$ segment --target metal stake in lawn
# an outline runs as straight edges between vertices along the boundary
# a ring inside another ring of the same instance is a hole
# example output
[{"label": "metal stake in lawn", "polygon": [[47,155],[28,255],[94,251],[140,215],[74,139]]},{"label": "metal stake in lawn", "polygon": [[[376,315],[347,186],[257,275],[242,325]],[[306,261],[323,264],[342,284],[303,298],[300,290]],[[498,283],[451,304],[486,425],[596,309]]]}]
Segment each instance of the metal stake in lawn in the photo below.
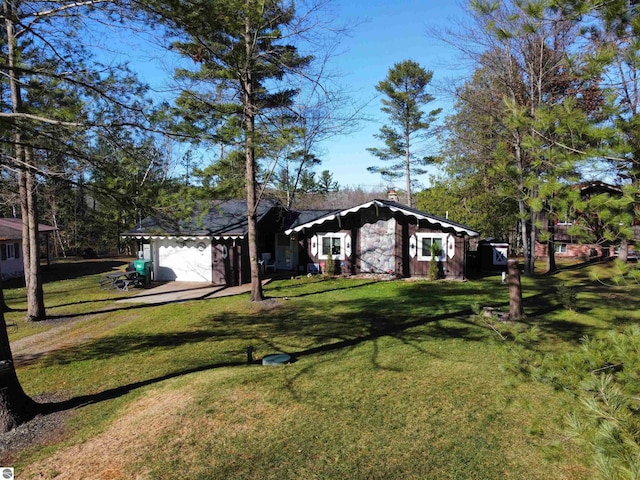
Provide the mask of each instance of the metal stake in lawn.
[{"label": "metal stake in lawn", "polygon": [[248,364],[252,364],[254,360],[253,357],[253,353],[255,350],[253,346],[248,346],[246,350],[247,356],[247,362]]}]

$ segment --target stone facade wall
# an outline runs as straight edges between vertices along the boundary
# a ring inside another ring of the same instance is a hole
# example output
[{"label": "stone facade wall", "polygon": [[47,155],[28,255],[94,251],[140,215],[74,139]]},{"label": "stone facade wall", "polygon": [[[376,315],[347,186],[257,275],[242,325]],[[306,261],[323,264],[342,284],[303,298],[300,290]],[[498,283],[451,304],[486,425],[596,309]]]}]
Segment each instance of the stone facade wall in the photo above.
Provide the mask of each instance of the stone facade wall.
[{"label": "stone facade wall", "polygon": [[359,241],[359,257],[360,271],[364,273],[395,273],[396,265],[396,220],[392,218],[388,220],[381,220],[371,224],[365,224],[360,228]]}]

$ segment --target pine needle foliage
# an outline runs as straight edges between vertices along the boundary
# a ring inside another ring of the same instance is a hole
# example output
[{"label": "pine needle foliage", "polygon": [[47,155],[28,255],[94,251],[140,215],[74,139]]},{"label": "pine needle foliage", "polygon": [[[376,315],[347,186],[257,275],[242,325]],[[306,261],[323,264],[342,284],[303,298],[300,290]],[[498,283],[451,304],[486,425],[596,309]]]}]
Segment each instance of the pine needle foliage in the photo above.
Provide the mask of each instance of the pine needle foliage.
[{"label": "pine needle foliage", "polygon": [[534,377],[570,394],[577,406],[567,420],[567,431],[576,440],[586,445],[592,450],[595,466],[602,480],[635,480],[640,478],[640,326],[634,325],[618,331],[613,330],[598,338],[584,337],[577,351],[557,356],[546,355],[540,364],[528,370]]}]

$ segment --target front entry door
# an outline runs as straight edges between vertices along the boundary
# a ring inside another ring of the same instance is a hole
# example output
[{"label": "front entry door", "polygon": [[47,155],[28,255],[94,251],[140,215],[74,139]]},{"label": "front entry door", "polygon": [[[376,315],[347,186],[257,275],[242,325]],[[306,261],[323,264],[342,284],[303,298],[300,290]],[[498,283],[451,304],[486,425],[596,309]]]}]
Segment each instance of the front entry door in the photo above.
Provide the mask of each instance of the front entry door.
[{"label": "front entry door", "polygon": [[278,234],[276,240],[276,268],[279,270],[292,270],[294,267],[295,261],[294,257],[295,253],[292,247],[292,242],[289,236],[281,234]]},{"label": "front entry door", "polygon": [[222,244],[212,244],[212,283],[219,285],[227,285],[226,276],[226,267],[228,256],[228,250],[226,245]]}]

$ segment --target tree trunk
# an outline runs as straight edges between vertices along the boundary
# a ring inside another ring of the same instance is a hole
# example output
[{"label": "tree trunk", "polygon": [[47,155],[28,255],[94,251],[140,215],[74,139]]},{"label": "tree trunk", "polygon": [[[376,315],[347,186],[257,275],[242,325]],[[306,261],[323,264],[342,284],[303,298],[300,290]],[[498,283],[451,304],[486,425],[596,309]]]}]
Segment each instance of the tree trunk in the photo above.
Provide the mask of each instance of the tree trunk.
[{"label": "tree trunk", "polygon": [[[13,125],[13,135],[15,162],[19,170],[18,180],[23,226],[23,260],[25,275],[25,282],[27,293],[27,319],[37,320],[45,318],[42,285],[39,270],[38,237],[37,227],[38,228],[34,178],[33,174],[30,170],[32,163],[31,151],[23,145],[22,133],[19,126]],[[9,68],[7,77],[11,94],[11,107],[13,113],[21,113],[23,108],[17,61],[18,57],[14,18],[15,12],[15,4],[10,0],[4,0],[3,5],[7,46],[7,61]]]},{"label": "tree trunk", "polygon": [[557,266],[555,256],[555,226],[552,221],[548,221],[548,231],[550,235],[547,245],[548,252],[547,253],[547,273],[553,273],[557,271]]},{"label": "tree trunk", "polygon": [[37,404],[29,397],[24,392],[18,380],[14,365],[8,337],[6,323],[4,317],[4,311],[0,308],[0,433],[6,432],[31,419],[35,413]]},{"label": "tree trunk", "polygon": [[[254,138],[255,132],[255,122],[256,108],[253,89],[253,79],[250,65],[247,65],[242,81],[244,92],[243,96],[245,139],[245,158],[246,166],[245,181],[247,193],[248,244],[251,279],[251,301],[255,302],[264,300],[258,260],[257,200],[256,189],[256,172]],[[245,37],[246,59],[252,58],[252,43],[250,17],[248,14],[245,20]]]},{"label": "tree trunk", "polygon": [[10,309],[7,305],[5,301],[3,293],[2,276],[2,271],[0,267],[0,311],[5,312],[10,311]]},{"label": "tree trunk", "polygon": [[[30,252],[28,270],[25,264],[25,277],[29,275],[29,287],[27,291],[27,316],[28,320],[35,321],[46,319],[40,262],[40,257],[38,231],[38,215],[35,182],[35,178],[33,172],[26,172],[27,204],[28,207],[26,220],[28,225],[28,247]],[[32,157],[30,148],[25,151],[25,159],[28,165],[31,165]]]},{"label": "tree trunk", "polygon": [[525,270],[525,274],[528,276],[533,276],[535,272],[535,263],[536,255],[535,257],[536,231],[536,223],[535,212],[531,211],[530,213],[529,232],[529,242],[528,246],[529,250],[529,254],[526,259],[528,263],[527,264]]},{"label": "tree trunk", "polygon": [[552,236],[547,243],[548,252],[547,261],[547,273],[553,273],[557,271],[557,265],[555,257],[555,241]]},{"label": "tree trunk", "polygon": [[623,238],[620,242],[619,248],[618,259],[622,262],[627,263],[628,259],[628,240]]},{"label": "tree trunk", "polygon": [[411,173],[409,140],[409,133],[408,130],[405,134],[406,149],[405,152],[405,170],[406,180],[407,200],[407,204],[411,209],[412,205],[412,201],[411,178]]},{"label": "tree trunk", "polygon": [[21,208],[23,227],[23,260],[27,301],[27,320],[34,321],[42,320],[46,317],[44,303],[44,296],[40,271],[37,210],[35,195],[34,177],[32,173],[26,170],[19,173]]},{"label": "tree trunk", "polygon": [[517,259],[509,259],[507,263],[508,280],[509,290],[509,320],[517,320],[524,317],[524,313],[522,303],[522,291],[520,277],[519,263]]},{"label": "tree trunk", "polygon": [[44,305],[44,292],[42,288],[42,276],[40,272],[40,244],[38,234],[38,210],[35,192],[34,177],[30,171],[27,175],[27,184],[29,199],[28,203],[29,207],[28,217],[29,229],[29,269],[24,273],[30,277],[29,284],[29,289],[27,292],[27,313],[28,319],[33,321],[44,320],[46,316]]},{"label": "tree trunk", "polygon": [[530,241],[529,215],[524,200],[518,200],[518,204],[520,216],[520,222],[522,243],[524,262],[524,271],[525,275],[532,275],[534,271],[530,270],[531,266],[532,248]]},{"label": "tree trunk", "polygon": [[[18,175],[20,205],[21,209],[22,229],[23,266],[25,283],[27,297],[31,290],[30,287],[31,276],[29,275],[31,250],[29,243],[29,231],[28,216],[29,206],[28,208],[27,182],[26,178],[27,174],[26,170],[21,168]],[[18,146],[17,142],[20,141],[20,134],[16,133],[16,157],[23,161],[23,153],[22,146]]]},{"label": "tree trunk", "polygon": [[[16,374],[9,342],[6,324],[4,317],[4,298],[2,293],[2,300],[0,307],[0,432],[5,432],[10,430],[30,419],[35,409],[35,403],[23,391]],[[16,113],[22,110],[21,95],[16,66],[16,44],[13,4],[11,0],[3,0],[3,7],[7,46],[7,63],[9,67],[7,77],[11,93],[12,111]],[[15,161],[18,166],[23,159],[23,152],[20,129],[16,125],[13,132]],[[23,215],[26,204],[26,196],[23,196],[26,180],[24,176],[24,169],[20,168],[19,173],[19,188]],[[23,243],[28,242],[28,234],[23,225]],[[28,254],[29,248],[23,248],[23,258]],[[27,276],[24,281],[28,281]]]}]

